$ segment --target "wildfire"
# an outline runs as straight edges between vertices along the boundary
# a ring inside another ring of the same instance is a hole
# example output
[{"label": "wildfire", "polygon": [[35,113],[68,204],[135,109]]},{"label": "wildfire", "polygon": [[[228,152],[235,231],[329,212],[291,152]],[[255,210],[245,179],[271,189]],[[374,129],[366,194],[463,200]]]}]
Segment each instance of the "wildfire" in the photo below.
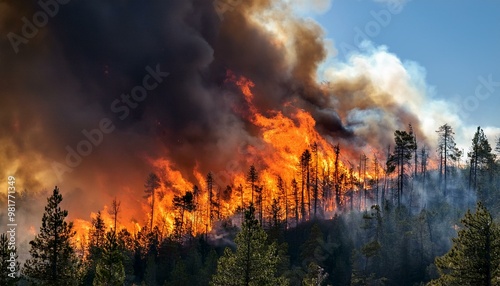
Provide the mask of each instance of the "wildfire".
[{"label": "wildfire", "polygon": [[[174,162],[165,157],[150,159],[150,163],[155,169],[161,182],[155,193],[153,219],[151,210],[153,203],[151,196],[142,202],[142,209],[146,219],[144,225],[149,225],[150,219],[162,234],[173,234],[180,227],[184,233],[199,233],[210,232],[214,223],[236,214],[251,203],[255,204],[261,220],[268,220],[272,215],[272,208],[278,206],[281,211],[280,216],[296,223],[309,219],[316,215],[330,217],[338,210],[346,207],[349,202],[358,201],[361,208],[361,190],[367,187],[370,180],[381,175],[372,173],[372,163],[366,160],[358,165],[346,165],[345,158],[353,158],[349,150],[342,155],[334,144],[323,137],[315,128],[316,122],[311,114],[306,110],[296,107],[293,102],[285,102],[286,109],[282,111],[265,110],[261,112],[254,102],[254,82],[247,78],[228,71],[226,77],[225,83],[236,88],[243,101],[243,106],[237,106],[233,111],[244,118],[258,130],[255,141],[242,143],[240,150],[234,154],[237,159],[222,171],[210,170],[214,180],[209,183],[207,178],[208,174],[201,170],[198,163],[190,173],[178,168]],[[73,225],[77,231],[76,241],[87,242],[91,222],[76,218]],[[127,228],[134,235],[141,231],[141,224],[129,218],[122,218],[117,223],[117,229]],[[174,204],[175,199],[179,200],[190,191],[193,196],[194,209]],[[113,227],[114,221],[106,205],[100,213],[108,230]],[[251,165],[255,166],[259,177],[252,186],[248,179],[248,170]],[[92,213],[91,218],[95,218],[96,213]]]},{"label": "wildfire", "polygon": [[[375,177],[370,168],[348,168],[335,151],[335,146],[316,131],[314,118],[305,110],[296,107],[291,103],[287,103],[287,115],[280,111],[266,111],[265,115],[254,105],[253,82],[247,78],[228,71],[225,83],[237,87],[244,101],[246,112],[241,112],[241,106],[233,111],[246,117],[259,131],[260,142],[245,145],[242,152],[235,154],[246,166],[228,167],[225,171],[230,180],[227,186],[222,184],[216,175],[209,191],[207,176],[202,173],[197,164],[189,178],[196,178],[191,182],[182,171],[177,169],[175,164],[166,158],[152,159],[152,165],[156,167],[163,183],[156,192],[154,212],[155,225],[163,232],[173,232],[176,227],[176,216],[183,212],[181,224],[194,234],[211,230],[212,223],[237,213],[239,208],[247,206],[252,202],[257,205],[263,219],[269,216],[269,208],[275,200],[288,217],[292,217],[295,210],[305,204],[305,209],[300,210],[299,219],[303,220],[312,217],[313,212],[331,212],[345,204],[347,199],[345,190],[347,185],[351,184],[351,192],[360,189],[353,187],[356,181],[360,185]],[[187,211],[177,209],[173,202],[175,197],[182,197],[187,192],[193,192],[196,209]],[[247,178],[248,167],[252,164],[256,166],[258,173],[258,180],[252,189]],[[150,206],[143,208],[150,221]],[[337,184],[337,192],[333,191]],[[138,224],[135,229],[140,229]]]}]

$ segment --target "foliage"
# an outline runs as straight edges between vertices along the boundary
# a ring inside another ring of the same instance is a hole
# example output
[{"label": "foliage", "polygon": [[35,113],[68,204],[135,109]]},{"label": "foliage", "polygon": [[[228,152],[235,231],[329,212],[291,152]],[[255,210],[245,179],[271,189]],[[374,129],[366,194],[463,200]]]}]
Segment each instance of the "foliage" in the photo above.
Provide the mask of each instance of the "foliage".
[{"label": "foliage", "polygon": [[254,209],[251,204],[249,208],[245,213],[245,219],[240,232],[235,239],[236,247],[235,252],[228,248],[225,249],[224,254],[219,260],[216,273],[212,278],[211,285],[232,286],[244,285],[246,286],[255,285],[287,285],[287,281],[281,277],[276,277],[276,269],[279,262],[279,258],[275,244],[266,245],[267,235],[260,226],[254,215]]},{"label": "foliage", "polygon": [[118,240],[114,232],[107,232],[106,235],[104,244],[102,248],[102,255],[97,264],[96,269],[96,274],[93,283],[94,286],[116,286],[123,285],[125,278],[125,270],[123,264],[122,250],[119,245]]},{"label": "foliage", "polygon": [[75,234],[73,228],[73,224],[65,221],[68,214],[68,210],[62,210],[59,205],[62,200],[62,196],[56,186],[53,193],[48,199],[42,219],[42,225],[34,240],[30,241],[31,248],[30,253],[31,258],[26,261],[23,269],[23,273],[28,279],[32,285],[58,285],[62,286],[69,285],[78,285],[81,275],[80,262],[75,253],[74,247],[71,241]]},{"label": "foliage", "polygon": [[431,285],[500,285],[500,228],[493,220],[491,215],[485,207],[479,202],[475,214],[468,211],[462,221],[463,227],[458,233],[458,237],[453,239],[453,245],[450,251],[443,256],[436,258],[436,265],[441,276],[437,279],[428,284]]}]

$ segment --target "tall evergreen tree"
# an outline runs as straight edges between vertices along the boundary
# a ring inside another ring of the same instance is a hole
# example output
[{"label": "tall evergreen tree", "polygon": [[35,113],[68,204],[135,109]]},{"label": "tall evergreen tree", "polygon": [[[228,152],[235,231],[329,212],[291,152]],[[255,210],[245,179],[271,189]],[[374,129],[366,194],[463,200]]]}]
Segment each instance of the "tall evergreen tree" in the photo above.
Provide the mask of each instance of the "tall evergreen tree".
[{"label": "tall evergreen tree", "polygon": [[174,208],[177,213],[175,220],[176,220],[176,231],[178,236],[184,232],[185,218],[185,212],[192,212],[195,210],[194,197],[193,193],[191,191],[187,191],[183,196],[175,195],[173,201]]},{"label": "tall evergreen tree", "polygon": [[336,205],[339,209],[342,205],[342,203],[340,191],[340,187],[339,168],[339,167],[340,145],[338,144],[334,146],[335,157],[334,166],[334,174],[335,194]]},{"label": "tall evergreen tree", "polygon": [[283,201],[285,206],[284,207],[284,214],[285,226],[284,224],[285,230],[288,226],[288,213],[289,209],[288,202],[288,195],[287,190],[285,186],[285,184],[281,176],[278,176],[277,179],[277,189],[279,190],[280,194],[280,196],[284,199],[280,200],[278,196],[278,201]]},{"label": "tall evergreen tree", "polygon": [[236,237],[235,242],[237,246],[235,252],[228,248],[225,249],[224,254],[218,261],[217,272],[212,278],[211,286],[263,286],[288,285],[287,281],[281,277],[276,277],[277,266],[280,260],[275,242],[270,245],[266,244],[267,236],[255,218],[253,204],[249,208],[245,213],[245,220],[240,231]]},{"label": "tall evergreen tree", "polygon": [[[443,124],[436,132],[439,134],[438,143],[438,150],[440,157],[440,167],[439,171],[440,175],[440,180],[443,182],[443,192],[446,197],[447,191],[448,175],[449,171],[448,170],[450,161],[456,161],[461,157],[461,152],[456,146],[454,135],[455,134],[451,126],[447,124]],[[444,180],[441,179],[444,178]]]},{"label": "tall evergreen tree", "polygon": [[91,228],[89,231],[89,250],[92,254],[92,248],[100,249],[104,241],[104,239],[106,232],[106,227],[100,211],[98,211],[96,217],[92,219],[91,224]]},{"label": "tall evergreen tree", "polygon": [[120,248],[115,232],[110,231],[106,233],[105,238],[102,249],[102,255],[97,264],[96,269],[96,274],[92,284],[95,286],[120,286],[124,284],[125,276],[125,270],[123,264],[122,250]]},{"label": "tall evergreen tree", "polygon": [[160,186],[160,180],[158,176],[154,173],[150,173],[147,178],[145,185],[145,194],[144,198],[149,199],[150,199],[151,217],[150,225],[150,229],[153,229],[154,219],[155,197],[156,191]]},{"label": "tall evergreen tree", "polygon": [[314,164],[313,177],[314,175],[313,182],[313,207],[312,205],[313,211],[313,218],[315,219],[317,215],[318,203],[319,199],[319,195],[318,167],[318,146],[316,142],[312,144],[311,150],[312,148],[312,153],[314,156]]},{"label": "tall evergreen tree", "polygon": [[250,185],[251,189],[251,203],[254,203],[254,192],[257,186],[256,185],[256,184],[258,180],[258,173],[254,165],[251,165],[249,171],[247,175],[247,181]]},{"label": "tall evergreen tree", "polygon": [[294,210],[295,220],[295,224],[298,225],[299,221],[299,196],[298,192],[299,192],[298,184],[295,178],[293,178],[291,184],[292,191],[294,198]]},{"label": "tall evergreen tree", "polygon": [[84,282],[89,285],[94,279],[96,267],[97,263],[101,257],[102,253],[102,248],[106,232],[106,228],[100,210],[96,216],[96,217],[92,219],[88,237],[88,254],[86,258],[87,266],[87,272],[84,278]]},{"label": "tall evergreen tree", "polygon": [[492,153],[492,149],[489,143],[487,138],[482,129],[478,127],[473,139],[471,148],[468,154],[470,166],[469,181],[469,187],[477,192],[481,200],[485,200],[479,181],[481,177],[485,176],[488,169],[491,170],[493,165],[495,156]]},{"label": "tall evergreen tree", "polygon": [[68,214],[68,210],[62,210],[59,204],[62,202],[62,197],[56,185],[52,195],[48,199],[42,219],[42,225],[34,240],[30,241],[31,248],[30,253],[31,257],[26,262],[23,269],[23,273],[28,279],[32,285],[56,285],[60,286],[71,285],[78,285],[81,276],[79,259],[75,253],[75,249],[71,241],[75,234],[72,222],[66,222],[65,220]]},{"label": "tall evergreen tree", "polygon": [[[311,166],[312,156],[309,150],[307,149],[301,154],[301,213],[301,217],[304,222],[310,211],[310,188],[311,170],[310,172]],[[307,210],[305,209],[307,204]],[[306,200],[306,195],[307,197],[307,203]]]},{"label": "tall evergreen tree", "polygon": [[387,167],[389,174],[397,169],[397,179],[398,185],[397,189],[398,193],[398,206],[400,206],[404,188],[404,184],[406,176],[406,166],[409,165],[415,149],[417,147],[412,129],[410,124],[409,131],[396,130],[394,134],[395,138],[395,148],[393,154],[390,155],[387,162]]},{"label": "tall evergreen tree", "polygon": [[213,216],[214,210],[214,206],[216,202],[213,195],[214,180],[213,176],[211,172],[209,172],[206,177],[207,193],[208,194],[207,198],[208,200],[207,207],[208,225],[212,225],[212,222],[214,215]]},{"label": "tall evergreen tree", "polygon": [[113,227],[115,234],[117,233],[117,226],[118,218],[121,208],[121,202],[116,199],[116,197],[115,197],[112,202],[111,209],[109,213],[112,215],[114,224]]},{"label": "tall evergreen tree", "polygon": [[493,220],[491,215],[483,204],[478,203],[475,214],[468,211],[462,221],[463,227],[458,233],[458,237],[453,239],[453,245],[451,250],[443,256],[436,258],[435,262],[441,276],[437,279],[430,282],[429,285],[466,285],[485,286],[500,285],[500,228]]}]

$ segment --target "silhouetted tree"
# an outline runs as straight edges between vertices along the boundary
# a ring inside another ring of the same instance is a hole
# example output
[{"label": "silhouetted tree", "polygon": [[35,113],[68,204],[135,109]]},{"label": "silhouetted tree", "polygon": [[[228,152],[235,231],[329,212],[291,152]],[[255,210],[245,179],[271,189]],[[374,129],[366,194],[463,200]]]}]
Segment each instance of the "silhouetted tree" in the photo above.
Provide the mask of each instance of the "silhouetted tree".
[{"label": "silhouetted tree", "polygon": [[115,197],[112,202],[110,213],[112,215],[114,224],[113,227],[113,229],[116,235],[117,229],[117,223],[120,210],[121,202],[116,199],[116,197]]},{"label": "silhouetted tree", "polygon": [[211,172],[209,172],[206,177],[207,193],[208,205],[207,203],[208,211],[207,209],[208,223],[210,225],[212,225],[212,221],[214,217],[213,212],[214,212],[214,208],[216,201],[214,198],[213,190],[214,184],[214,180],[213,176]]},{"label": "silhouetted tree", "polygon": [[373,176],[373,181],[375,192],[375,204],[379,205],[379,190],[380,170],[380,164],[376,154],[375,154],[373,158],[373,172],[374,178]]},{"label": "silhouetted tree", "polygon": [[397,196],[398,202],[398,206],[400,206],[402,197],[404,192],[405,170],[406,170],[405,166],[409,164],[413,154],[416,144],[414,136],[412,129],[410,124],[410,131],[408,132],[406,131],[396,130],[394,134],[395,138],[395,146],[393,154],[390,155],[387,162],[387,168],[389,173],[392,173],[397,168],[398,187],[397,188],[398,195]]},{"label": "silhouetted tree", "polygon": [[[310,204],[310,177],[311,157],[311,153],[307,148],[301,155],[301,192],[301,216],[302,220],[305,220],[309,211],[309,205],[306,212],[306,204]],[[307,195],[307,203],[305,200]]]},{"label": "silhouetted tree", "polygon": [[256,188],[256,184],[258,180],[258,173],[254,165],[251,165],[247,176],[247,181],[250,185],[251,191],[251,203],[254,203],[254,192]]},{"label": "silhouetted tree", "polygon": [[421,148],[421,156],[420,154],[421,159],[420,163],[421,167],[421,171],[422,186],[425,188],[426,179],[427,175],[427,170],[428,154],[427,149],[425,146]]},{"label": "silhouetted tree", "polygon": [[296,226],[299,222],[299,196],[298,192],[299,192],[298,184],[295,178],[293,178],[291,183],[292,193],[293,193],[295,205],[294,206],[295,220]]},{"label": "silhouetted tree", "polygon": [[341,189],[341,185],[339,175],[340,171],[339,166],[340,147],[338,143],[334,148],[335,155],[334,168],[334,174],[335,194],[336,206],[339,207],[342,205],[341,195],[340,191]]},{"label": "silhouetted tree", "polygon": [[95,286],[120,286],[124,285],[125,275],[125,269],[123,263],[122,249],[120,247],[115,232],[107,232],[103,241],[102,255],[97,264],[96,269],[96,274],[92,284]]},{"label": "silhouetted tree", "polygon": [[175,195],[173,201],[174,208],[175,208],[178,215],[178,217],[176,217],[179,229],[178,228],[179,233],[177,234],[181,234],[183,232],[184,220],[184,216],[186,211],[191,212],[195,210],[194,199],[193,193],[190,191],[188,191],[182,196]]},{"label": "silhouetted tree", "polygon": [[284,278],[276,276],[277,267],[280,260],[275,243],[268,245],[266,242],[267,236],[264,230],[260,227],[259,223],[255,218],[255,210],[252,203],[249,208],[245,213],[245,220],[240,231],[235,238],[236,250],[234,253],[230,248],[226,248],[223,256],[219,259],[216,273],[212,278],[210,285],[215,286],[257,286],[266,285],[271,286],[288,284]]},{"label": "silhouetted tree", "polygon": [[160,186],[160,180],[158,176],[154,173],[150,173],[147,178],[145,185],[145,194],[147,194],[143,197],[150,200],[151,214],[150,229],[154,228],[153,227],[154,221],[155,196],[156,189],[157,190]]},{"label": "silhouetted tree", "polygon": [[473,139],[471,148],[468,154],[470,166],[469,181],[469,187],[475,190],[480,196],[483,195],[478,182],[478,177],[483,176],[486,170],[491,169],[494,162],[494,156],[491,151],[492,149],[489,143],[487,138],[482,129],[478,127]]},{"label": "silhouetted tree", "polygon": [[97,263],[102,255],[102,248],[104,241],[106,230],[105,224],[100,211],[96,215],[91,221],[91,227],[88,234],[88,254],[86,258],[87,262],[87,272],[84,278],[85,283],[90,285],[94,279],[95,275],[96,267]]},{"label": "silhouetted tree", "polygon": [[282,201],[284,201],[285,209],[284,207],[285,217],[285,228],[287,228],[288,224],[288,217],[289,213],[288,212],[289,208],[288,203],[288,195],[287,190],[285,186],[285,184],[281,176],[278,176],[277,179],[277,187],[280,193],[281,198],[282,196]]},{"label": "silhouetted tree", "polygon": [[78,285],[80,281],[81,277],[80,261],[75,253],[75,249],[72,243],[75,232],[73,229],[73,223],[64,221],[68,214],[68,210],[62,210],[60,204],[62,200],[62,196],[56,186],[52,194],[47,200],[47,204],[42,219],[42,225],[34,240],[30,241],[30,257],[26,262],[23,269],[23,273],[33,285]]},{"label": "silhouetted tree", "polygon": [[319,197],[319,193],[318,189],[319,185],[318,180],[318,159],[319,161],[318,154],[318,146],[316,142],[312,144],[312,152],[314,155],[314,168],[313,177],[314,175],[313,182],[313,217],[316,218],[318,206]]},{"label": "silhouetted tree", "polygon": [[437,131],[439,137],[438,140],[438,150],[440,157],[440,167],[439,171],[440,177],[440,183],[443,176],[444,178],[443,192],[446,197],[447,191],[448,173],[449,173],[448,169],[449,165],[448,160],[456,161],[461,157],[461,152],[456,146],[454,135],[455,134],[451,126],[447,124],[443,124]]}]

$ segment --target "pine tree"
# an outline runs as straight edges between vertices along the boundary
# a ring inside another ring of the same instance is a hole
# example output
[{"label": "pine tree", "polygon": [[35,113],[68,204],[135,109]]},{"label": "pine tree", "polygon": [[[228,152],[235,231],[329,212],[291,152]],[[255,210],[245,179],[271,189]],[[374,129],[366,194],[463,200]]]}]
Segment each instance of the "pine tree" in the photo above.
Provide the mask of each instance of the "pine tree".
[{"label": "pine tree", "polygon": [[[310,151],[307,149],[301,154],[301,213],[301,217],[304,222],[310,211],[310,179],[311,171],[310,173],[312,159]],[[306,197],[307,195],[307,203],[306,201]],[[305,209],[307,204],[307,210]]]},{"label": "pine tree", "polygon": [[160,186],[160,180],[158,176],[154,173],[149,173],[148,177],[144,186],[145,186],[145,194],[144,198],[149,199],[150,199],[151,217],[150,225],[150,229],[153,229],[154,219],[155,196],[156,191]]},{"label": "pine tree", "polygon": [[312,144],[312,152],[314,156],[314,169],[313,176],[314,174],[313,185],[313,218],[316,219],[318,206],[319,195],[318,186],[319,188],[318,177],[318,146],[316,142]]},{"label": "pine tree", "polygon": [[485,199],[482,187],[481,189],[480,179],[484,177],[487,169],[491,170],[494,162],[495,157],[492,153],[492,149],[489,143],[487,138],[482,129],[478,127],[473,139],[471,149],[468,155],[470,162],[469,187],[477,192],[480,199],[484,201]]},{"label": "pine tree", "polygon": [[336,144],[334,148],[335,155],[334,168],[334,174],[335,194],[336,205],[339,209],[342,205],[342,200],[340,191],[341,191],[340,185],[339,168],[340,144]]},{"label": "pine tree", "polygon": [[216,203],[214,199],[213,192],[214,180],[213,176],[211,172],[209,172],[206,177],[206,181],[207,191],[208,197],[207,195],[208,202],[207,206],[208,208],[207,213],[208,221],[208,225],[212,225],[213,218],[214,204]]},{"label": "pine tree", "polygon": [[[13,285],[18,285],[16,284],[19,280],[19,264],[17,261],[17,255],[11,257],[11,253],[15,253],[16,250],[14,245],[9,245],[8,235],[3,232],[0,236],[0,267],[1,271],[0,280],[0,285],[10,286]],[[10,264],[13,263],[13,265]]]},{"label": "pine tree", "polygon": [[294,198],[294,209],[295,221],[295,225],[297,226],[299,222],[299,196],[298,192],[299,192],[298,184],[295,178],[293,178],[291,184],[292,191]]},{"label": "pine tree", "polygon": [[111,209],[109,213],[112,215],[114,224],[113,227],[113,229],[116,235],[117,230],[117,226],[118,218],[121,208],[121,202],[116,199],[116,197],[115,197],[112,202]]},{"label": "pine tree", "polygon": [[94,248],[96,251],[100,251],[102,244],[103,244],[106,232],[106,227],[100,211],[99,210],[95,218],[93,218],[91,224],[91,228],[89,232],[89,250],[91,256]]},{"label": "pine tree", "polygon": [[256,185],[257,182],[259,178],[258,173],[254,165],[251,165],[249,171],[247,175],[247,181],[250,185],[251,189],[251,203],[254,203],[254,192],[257,186]]},{"label": "pine tree", "polygon": [[30,252],[31,258],[26,261],[23,269],[23,273],[33,285],[52,285],[56,286],[73,285],[78,285],[81,276],[79,259],[75,253],[75,249],[71,241],[75,234],[72,222],[66,222],[65,219],[68,214],[68,210],[62,210],[59,205],[63,199],[56,185],[52,195],[48,199],[42,219],[42,225],[39,233],[30,243],[31,247]]},{"label": "pine tree", "polygon": [[105,239],[106,232],[106,228],[100,210],[94,219],[92,217],[91,228],[89,231],[88,254],[86,258],[87,266],[87,272],[84,278],[84,283],[90,283],[94,280],[97,263],[100,259],[102,254],[102,247],[104,243]]},{"label": "pine tree", "polygon": [[303,279],[302,284],[304,286],[322,286],[329,275],[329,274],[325,272],[323,268],[318,265],[314,262],[311,262],[308,266],[308,270],[305,278]]},{"label": "pine tree", "polygon": [[195,210],[194,197],[193,193],[191,191],[187,191],[184,196],[175,195],[173,201],[174,208],[177,214],[175,218],[176,222],[176,234],[179,238],[184,231],[185,219],[185,212],[192,212]]},{"label": "pine tree", "polygon": [[467,285],[484,286],[500,285],[500,228],[493,220],[491,215],[482,203],[478,203],[475,214],[468,211],[462,220],[463,228],[458,233],[458,237],[453,239],[453,245],[451,250],[443,256],[436,258],[435,262],[441,276],[437,279],[430,282],[429,285]]},{"label": "pine tree", "polygon": [[398,195],[398,206],[400,206],[403,194],[406,170],[406,166],[409,164],[416,146],[414,135],[410,124],[409,128],[409,132],[406,131],[396,130],[394,134],[395,136],[395,149],[393,154],[388,158],[387,165],[388,173],[390,173],[397,169]]},{"label": "pine tree", "polygon": [[440,175],[440,182],[442,177],[444,177],[443,193],[446,197],[447,190],[449,160],[453,161],[457,161],[461,156],[461,152],[456,146],[454,135],[455,134],[451,126],[447,124],[443,124],[436,132],[439,134],[438,145],[438,151],[440,155],[440,167],[439,171]]},{"label": "pine tree", "polygon": [[125,270],[123,264],[123,259],[118,241],[116,235],[114,231],[109,231],[111,232],[106,233],[104,244],[102,248],[102,255],[97,264],[95,277],[93,281],[93,286],[119,286],[124,284],[125,276]]},{"label": "pine tree", "polygon": [[235,242],[237,246],[235,252],[228,248],[225,249],[224,254],[218,261],[217,272],[212,278],[211,286],[264,286],[287,285],[288,283],[283,277],[276,277],[277,266],[280,260],[275,243],[268,245],[266,244],[267,236],[255,218],[253,204],[249,208],[245,213],[245,220],[240,231],[236,237]]},{"label": "pine tree", "polygon": [[[284,181],[281,176],[278,176],[277,179],[277,189],[279,190],[280,194],[280,196],[278,197],[278,202],[283,201],[284,201],[284,217],[285,221],[284,224],[284,228],[287,229],[288,225],[288,218],[289,212],[288,214],[289,209],[288,202],[288,196]],[[282,197],[284,199],[280,200],[279,198]]]}]

